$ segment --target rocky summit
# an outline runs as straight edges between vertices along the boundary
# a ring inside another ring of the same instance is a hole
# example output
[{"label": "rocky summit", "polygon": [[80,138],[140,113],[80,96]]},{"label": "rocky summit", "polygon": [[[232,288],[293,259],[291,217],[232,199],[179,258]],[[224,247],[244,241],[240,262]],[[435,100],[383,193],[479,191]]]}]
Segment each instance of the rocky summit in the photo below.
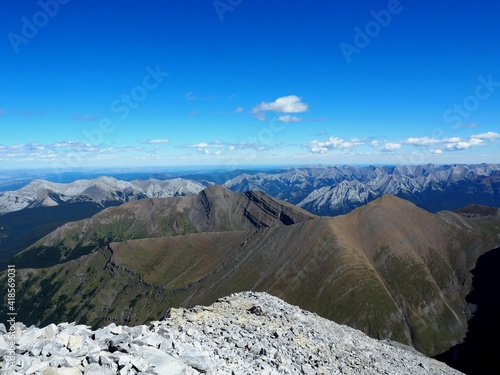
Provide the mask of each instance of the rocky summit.
[{"label": "rocky summit", "polygon": [[16,323],[16,359],[14,363],[5,361],[11,341],[4,326],[0,326],[0,349],[2,373],[11,374],[73,375],[82,374],[104,375],[109,374],[155,374],[168,375],[187,374],[377,374],[444,374],[460,374],[444,364],[423,355],[411,348],[391,341],[381,341],[370,338],[358,330],[336,324],[265,293],[243,292],[220,299],[209,307],[198,306],[190,309],[169,309],[161,321],[154,321],[149,324],[130,327],[112,324],[93,331],[88,326],[63,323],[39,328]]}]

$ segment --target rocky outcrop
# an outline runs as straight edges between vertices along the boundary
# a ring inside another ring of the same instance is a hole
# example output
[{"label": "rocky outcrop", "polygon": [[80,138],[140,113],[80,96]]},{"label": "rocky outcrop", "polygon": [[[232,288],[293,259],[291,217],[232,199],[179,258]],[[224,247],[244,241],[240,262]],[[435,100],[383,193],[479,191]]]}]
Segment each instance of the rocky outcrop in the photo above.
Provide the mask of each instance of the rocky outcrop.
[{"label": "rocky outcrop", "polygon": [[445,165],[434,165],[430,164],[417,166],[372,166],[360,167],[347,165],[343,166],[307,167],[288,169],[250,174],[243,173],[225,182],[224,186],[234,191],[261,190],[275,197],[297,205],[317,215],[329,215],[333,216],[344,214],[385,194],[390,194],[406,199],[431,212],[437,212],[441,210],[454,210],[469,204],[478,204],[500,207],[499,180],[500,164],[465,165],[461,164]]},{"label": "rocky outcrop", "polygon": [[164,198],[197,194],[206,187],[202,184],[194,181],[178,178],[160,181],[155,179],[128,181],[124,181],[109,177],[103,176],[92,180],[78,180],[68,184],[37,180],[33,181],[19,190],[0,192],[0,215],[7,213],[21,210],[27,208],[56,206],[62,203],[91,202],[105,206],[115,203],[121,203],[146,198]]},{"label": "rocky outcrop", "polygon": [[380,341],[373,339],[354,329],[342,326],[290,305],[277,298],[264,293],[244,292],[221,299],[209,307],[195,307],[191,309],[170,309],[163,320],[152,322],[148,325],[129,327],[112,324],[97,330],[92,330],[86,326],[64,323],[58,325],[52,324],[44,328],[28,327],[16,322],[15,362],[6,362],[11,341],[4,326],[0,326],[0,353],[2,357],[2,372],[10,374],[100,374],[159,374],[163,375],[192,374],[410,374],[460,374],[442,363],[424,356],[411,348],[389,341]]}]

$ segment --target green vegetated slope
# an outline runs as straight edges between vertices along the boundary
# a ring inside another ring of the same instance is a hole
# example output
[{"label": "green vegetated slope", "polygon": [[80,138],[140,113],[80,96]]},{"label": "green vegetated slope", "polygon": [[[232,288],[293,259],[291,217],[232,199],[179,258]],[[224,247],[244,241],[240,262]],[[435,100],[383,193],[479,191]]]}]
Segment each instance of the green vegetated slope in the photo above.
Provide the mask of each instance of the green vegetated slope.
[{"label": "green vegetated slope", "polygon": [[34,268],[47,267],[71,260],[92,252],[114,241],[123,241],[132,239],[179,235],[190,233],[220,231],[229,231],[271,227],[277,225],[287,225],[316,217],[306,211],[282,201],[277,200],[260,192],[235,193],[218,186],[212,186],[196,195],[171,198],[152,198],[135,201],[107,209],[88,219],[65,224],[10,260],[20,268]]},{"label": "green vegetated slope", "polygon": [[[161,318],[169,307],[208,304],[229,293],[246,290],[265,291],[333,320],[362,330],[373,337],[387,338],[411,345],[429,355],[440,353],[461,340],[468,326],[463,311],[471,283],[470,272],[479,256],[499,243],[500,223],[497,218],[468,219],[450,212],[431,214],[399,198],[385,196],[346,215],[333,218],[316,218],[299,209],[259,193],[237,194],[218,187],[213,187],[188,201],[165,199],[169,204],[153,200],[137,201],[99,214],[89,221],[68,224],[69,233],[84,233],[78,240],[55,232],[21,254],[17,260],[29,259],[43,247],[50,245],[61,254],[86,253],[44,268],[18,268],[19,280],[18,304],[20,308],[18,318],[25,323],[43,325],[56,321],[74,321],[97,326],[115,322],[121,324],[136,324]],[[125,219],[128,225],[119,230],[134,234],[125,239],[119,231],[109,233],[109,225],[120,225]]]}]

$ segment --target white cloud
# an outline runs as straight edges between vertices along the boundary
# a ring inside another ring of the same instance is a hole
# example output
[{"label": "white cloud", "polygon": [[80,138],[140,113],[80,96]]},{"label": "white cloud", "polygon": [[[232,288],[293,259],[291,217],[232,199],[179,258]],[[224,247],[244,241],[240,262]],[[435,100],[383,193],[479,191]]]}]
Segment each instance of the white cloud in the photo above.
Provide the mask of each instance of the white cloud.
[{"label": "white cloud", "polygon": [[490,131],[485,133],[473,135],[472,134],[471,138],[480,139],[495,139],[500,138],[500,133],[492,132]]},{"label": "white cloud", "polygon": [[378,148],[379,151],[390,152],[403,148],[401,143],[393,142],[388,142],[384,144],[383,144],[379,147]]},{"label": "white cloud", "polygon": [[180,147],[184,148],[193,149],[198,152],[205,153],[211,149],[215,149],[214,154],[219,155],[223,153],[235,151],[245,150],[266,151],[270,150],[274,148],[277,148],[281,145],[267,145],[256,142],[241,142],[237,143],[225,142],[218,140],[208,142],[201,142],[194,144],[186,144]]},{"label": "white cloud", "polygon": [[154,139],[152,140],[146,140],[141,142],[141,143],[146,144],[163,144],[170,143],[170,140],[168,139]]},{"label": "white cloud", "polygon": [[474,138],[470,138],[469,140],[465,140],[465,141],[460,140],[455,142],[448,142],[445,144],[445,148],[450,151],[463,150],[471,148],[475,146],[479,146],[484,144],[484,142],[482,139]]},{"label": "white cloud", "polygon": [[456,143],[461,141],[461,138],[459,137],[452,137],[450,138],[446,138],[442,140],[442,142],[447,143]]},{"label": "white cloud", "polygon": [[199,148],[208,147],[208,143],[204,142],[203,142],[189,146],[192,148]]},{"label": "white cloud", "polygon": [[71,160],[73,164],[77,161],[82,161],[95,160],[100,157],[114,154],[129,153],[135,151],[143,151],[143,148],[131,147],[127,146],[123,147],[104,147],[101,145],[94,145],[80,141],[68,140],[64,140],[50,144],[42,144],[34,142],[31,143],[5,146],[0,146],[0,160],[8,160],[18,162],[22,162],[41,161],[46,162],[57,161],[63,163],[67,160]]},{"label": "white cloud", "polygon": [[243,113],[245,111],[243,107],[239,107],[235,109],[235,112],[238,113]]},{"label": "white cloud", "polygon": [[477,146],[481,146],[485,144],[484,139],[494,139],[500,136],[500,134],[489,132],[483,134],[473,135],[466,139],[462,139],[461,137],[453,137],[441,139],[427,137],[415,138],[408,138],[400,143],[421,147],[433,146],[437,149],[429,151],[435,153],[443,153],[443,150],[451,151],[464,150]]},{"label": "white cloud", "polygon": [[265,112],[272,111],[280,113],[302,113],[308,111],[308,104],[302,102],[300,97],[293,95],[281,97],[272,102],[262,102],[258,105],[255,106],[251,111],[258,120],[265,120]]},{"label": "white cloud", "polygon": [[404,142],[406,144],[418,146],[426,146],[434,144],[441,142],[437,139],[426,137],[414,138],[416,137],[409,137],[411,138],[407,138]]},{"label": "white cloud", "polygon": [[190,148],[220,148],[224,147],[224,144],[220,141],[216,140],[209,143],[207,142],[202,142],[195,144],[189,145],[185,145],[185,147]]},{"label": "white cloud", "polygon": [[66,141],[62,141],[52,144],[52,147],[59,148],[63,148],[74,147],[83,145],[83,142],[79,141],[76,141],[68,140]]},{"label": "white cloud", "polygon": [[45,150],[46,148],[46,146],[40,144],[35,142],[27,144],[23,147],[27,150],[32,151],[38,151]]},{"label": "white cloud", "polygon": [[211,154],[210,148],[211,149],[220,149],[216,152],[214,153],[218,155],[222,152],[219,150],[225,147],[224,143],[218,140],[214,140],[216,141],[208,142],[201,142],[194,144],[189,144],[181,146],[184,148],[194,149],[198,152],[205,154]]},{"label": "white cloud", "polygon": [[330,150],[336,149],[340,149],[344,150],[352,148],[364,144],[365,142],[360,140],[357,138],[353,138],[350,140],[346,140],[340,137],[331,137],[324,141],[314,140],[304,145],[309,148],[311,152],[316,153],[325,153]]},{"label": "white cloud", "polygon": [[298,122],[302,121],[302,119],[298,117],[294,116],[287,115],[283,115],[278,117],[277,121],[282,122]]},{"label": "white cloud", "polygon": [[328,148],[326,147],[318,146],[314,146],[310,148],[310,151],[313,153],[317,153],[322,154],[327,152],[328,150]]},{"label": "white cloud", "polygon": [[402,141],[386,141],[374,140],[369,144],[380,151],[395,151],[402,148],[405,145],[410,145],[424,148],[429,147],[433,147],[428,151],[435,154],[442,154],[446,151],[456,151],[469,149],[474,147],[487,145],[487,141],[493,141],[500,138],[500,133],[493,132],[489,131],[481,134],[472,135],[467,138],[456,137],[442,138],[444,139],[427,137],[410,137]]},{"label": "white cloud", "polygon": [[390,152],[395,151],[402,148],[404,143],[400,142],[392,142],[376,140],[377,139],[370,141],[370,145],[380,151],[385,152]]}]

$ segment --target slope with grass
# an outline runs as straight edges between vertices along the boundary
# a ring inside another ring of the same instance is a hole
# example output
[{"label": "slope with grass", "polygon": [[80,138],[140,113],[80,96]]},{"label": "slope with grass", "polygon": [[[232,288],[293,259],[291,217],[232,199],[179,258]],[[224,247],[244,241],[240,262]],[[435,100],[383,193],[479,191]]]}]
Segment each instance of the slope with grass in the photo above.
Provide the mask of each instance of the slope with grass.
[{"label": "slope with grass", "polygon": [[46,267],[71,260],[92,252],[114,241],[123,241],[132,239],[179,235],[203,232],[260,229],[278,225],[287,225],[316,217],[302,209],[258,192],[234,193],[220,186],[214,185],[195,195],[170,198],[151,198],[130,202],[117,207],[112,207],[100,212],[91,218],[65,224],[41,239],[24,251],[8,261],[22,268],[31,268]]},{"label": "slope with grass", "polygon": [[[495,217],[473,220],[452,212],[429,213],[404,200],[391,196],[384,196],[346,215],[333,218],[315,218],[303,211],[260,193],[237,194],[218,187],[212,187],[196,197],[169,201],[167,211],[156,201],[137,202],[96,215],[91,221],[68,224],[68,228],[84,229],[85,239],[94,238],[94,248],[77,257],[45,267],[17,268],[20,281],[19,306],[31,306],[20,310],[19,317],[23,322],[43,325],[53,321],[72,320],[98,327],[113,322],[119,324],[137,324],[162,317],[170,307],[208,304],[225,295],[244,290],[265,291],[340,323],[360,329],[372,337],[387,338],[411,345],[429,355],[440,353],[460,341],[466,333],[465,298],[471,287],[471,270],[479,256],[500,243],[500,221]],[[64,253],[68,247],[57,246],[64,237],[62,232],[54,232],[37,246],[50,246]],[[125,222],[127,230],[135,230],[136,236],[120,237],[119,232],[106,237],[107,226]],[[167,221],[170,228],[179,228],[172,233],[158,231],[160,218]],[[19,263],[41,249],[35,246],[20,254]]]}]

